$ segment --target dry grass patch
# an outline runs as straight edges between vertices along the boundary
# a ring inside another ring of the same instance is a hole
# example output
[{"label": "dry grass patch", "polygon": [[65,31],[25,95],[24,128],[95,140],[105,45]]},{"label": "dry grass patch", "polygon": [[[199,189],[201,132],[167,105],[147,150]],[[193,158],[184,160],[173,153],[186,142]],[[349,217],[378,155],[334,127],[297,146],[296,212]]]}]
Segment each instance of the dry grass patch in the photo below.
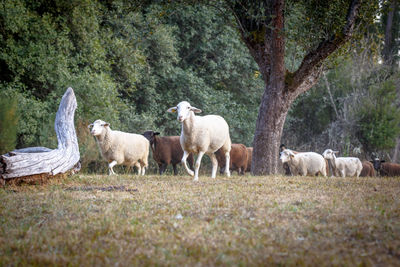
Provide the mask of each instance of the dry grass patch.
[{"label": "dry grass patch", "polygon": [[204,176],[195,184],[190,177],[156,176],[129,176],[75,175],[65,180],[55,179],[44,185],[28,186],[6,186],[0,190],[0,265],[167,265],[259,265],[274,264],[299,265],[400,265],[400,178],[347,178],[283,177],[279,176],[261,177],[219,177],[215,180]]}]

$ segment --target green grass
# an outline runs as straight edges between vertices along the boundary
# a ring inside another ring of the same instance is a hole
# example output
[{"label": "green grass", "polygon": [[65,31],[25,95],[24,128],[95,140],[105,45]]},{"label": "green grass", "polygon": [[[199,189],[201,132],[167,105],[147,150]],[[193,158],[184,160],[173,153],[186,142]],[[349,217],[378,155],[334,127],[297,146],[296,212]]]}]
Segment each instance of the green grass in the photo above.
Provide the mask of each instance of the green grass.
[{"label": "green grass", "polygon": [[193,182],[190,176],[130,176],[76,175],[68,178],[51,180],[45,185],[6,186],[0,189],[0,266],[15,265],[118,265],[122,266],[141,265],[174,265],[178,266],[209,265],[312,265],[316,266],[333,265],[400,265],[400,178],[351,178],[293,177],[272,176],[266,177],[234,176],[230,178],[219,176],[214,180],[206,176],[200,176],[200,182]]}]

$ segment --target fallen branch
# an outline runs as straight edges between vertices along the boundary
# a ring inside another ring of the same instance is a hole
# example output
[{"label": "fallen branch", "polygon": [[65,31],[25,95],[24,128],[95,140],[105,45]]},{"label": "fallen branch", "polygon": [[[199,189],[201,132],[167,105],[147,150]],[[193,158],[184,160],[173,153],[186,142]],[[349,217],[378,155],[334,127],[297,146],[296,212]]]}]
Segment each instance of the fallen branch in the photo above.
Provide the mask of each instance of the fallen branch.
[{"label": "fallen branch", "polygon": [[79,171],[80,167],[79,161],[80,157],[78,143],[74,125],[74,114],[77,107],[77,104],[74,92],[72,88],[68,88],[61,100],[56,116],[55,123],[55,129],[58,141],[58,148],[53,150],[43,147],[33,147],[20,149],[9,152],[0,157],[0,179],[3,184],[7,179],[18,178],[40,174],[46,174],[49,176],[54,176],[72,169],[72,173]]}]

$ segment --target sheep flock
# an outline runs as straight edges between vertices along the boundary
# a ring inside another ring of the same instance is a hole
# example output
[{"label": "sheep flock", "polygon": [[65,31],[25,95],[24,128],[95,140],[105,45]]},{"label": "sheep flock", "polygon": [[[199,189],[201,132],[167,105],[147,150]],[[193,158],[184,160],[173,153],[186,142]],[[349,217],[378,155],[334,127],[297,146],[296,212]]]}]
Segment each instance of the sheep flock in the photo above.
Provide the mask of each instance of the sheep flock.
[{"label": "sheep flock", "polygon": [[[220,173],[230,177],[232,171],[237,171],[240,176],[251,170],[253,148],[240,144],[232,144],[229,132],[229,126],[223,117],[216,115],[198,116],[202,111],[186,101],[182,101],[175,106],[168,109],[167,112],[176,114],[176,118],[181,125],[181,136],[160,136],[159,132],[149,130],[139,134],[112,130],[109,123],[101,120],[96,120],[88,126],[97,143],[102,156],[108,163],[109,175],[115,175],[113,168],[116,165],[123,165],[136,168],[138,175],[144,175],[148,164],[148,157],[151,149],[153,159],[158,164],[160,176],[164,173],[168,165],[173,165],[174,175],[178,174],[177,165],[182,164],[187,173],[194,177],[193,181],[198,181],[201,162],[204,155],[209,157],[212,164],[211,177],[215,179],[217,174],[217,168],[220,167]],[[280,155],[276,155],[281,161],[284,175],[315,175],[344,177],[353,176],[357,177],[374,176],[400,176],[400,165],[395,163],[387,163],[375,157],[372,161],[361,161],[357,157],[337,157],[338,152],[328,148],[321,154],[314,152],[299,152],[287,148],[283,143],[280,147]]]}]

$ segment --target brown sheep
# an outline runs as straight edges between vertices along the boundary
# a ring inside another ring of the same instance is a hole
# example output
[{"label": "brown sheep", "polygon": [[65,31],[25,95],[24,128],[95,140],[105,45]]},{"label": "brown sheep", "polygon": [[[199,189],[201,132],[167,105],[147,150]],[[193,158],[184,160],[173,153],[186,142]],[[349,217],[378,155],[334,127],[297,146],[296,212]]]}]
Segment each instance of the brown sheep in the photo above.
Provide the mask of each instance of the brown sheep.
[{"label": "brown sheep", "polygon": [[[244,175],[247,168],[247,163],[248,159],[247,152],[247,147],[242,144],[232,144],[231,146],[230,157],[230,170],[235,171],[236,171],[240,174]],[[221,172],[222,174],[225,169],[225,156],[221,149],[220,149],[215,152],[215,153],[218,163],[220,167],[220,174]]]},{"label": "brown sheep", "polygon": [[400,164],[394,163],[386,162],[383,160],[379,160],[379,158],[375,158],[373,161],[373,164],[375,169],[380,175],[381,176],[400,176]]},{"label": "brown sheep", "polygon": [[360,172],[360,177],[374,177],[375,175],[374,167],[372,163],[368,161],[362,161],[362,168],[363,166],[361,173]]},{"label": "brown sheep", "polygon": [[248,158],[246,171],[249,172],[251,171],[252,155],[253,151],[253,147],[247,147],[247,154]]},{"label": "brown sheep", "polygon": [[[159,171],[160,175],[166,171],[168,164],[172,164],[174,172],[174,176],[178,174],[177,170],[176,165],[180,163],[183,155],[183,151],[180,142],[180,136],[162,136],[164,137],[156,136],[160,134],[160,132],[147,131],[142,134],[150,141],[150,146],[152,150],[153,158],[157,163],[159,167]],[[193,156],[191,153],[188,158],[188,162],[191,169],[193,169]]]}]

